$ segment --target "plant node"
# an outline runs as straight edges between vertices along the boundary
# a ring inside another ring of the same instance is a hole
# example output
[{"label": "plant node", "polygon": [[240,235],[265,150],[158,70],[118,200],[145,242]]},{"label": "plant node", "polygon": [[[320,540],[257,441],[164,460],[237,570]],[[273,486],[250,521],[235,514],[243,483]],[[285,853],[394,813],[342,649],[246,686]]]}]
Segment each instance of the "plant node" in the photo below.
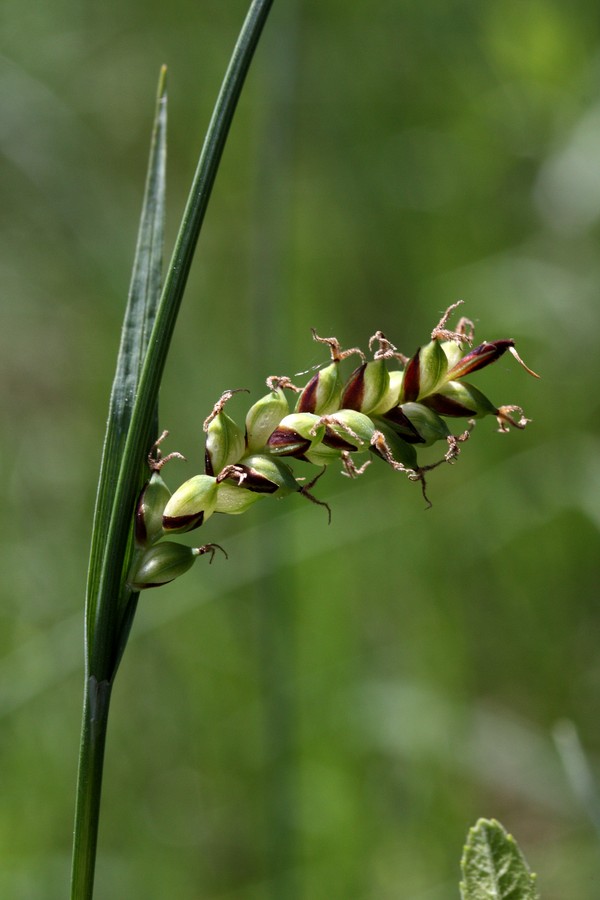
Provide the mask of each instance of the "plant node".
[{"label": "plant node", "polygon": [[380,346],[373,356],[374,360],[395,358],[401,360],[404,364],[409,360],[406,356],[398,352],[396,347],[388,340],[382,331],[377,331],[369,340],[369,349],[372,350],[373,344],[378,342]]},{"label": "plant node", "polygon": [[464,301],[460,300],[449,306],[436,326],[431,333],[431,340],[440,339],[446,341],[453,341],[459,344],[466,343],[471,347],[474,337],[474,325],[472,321],[465,317],[461,317],[458,322],[456,331],[452,331],[445,328],[448,320],[451,314],[458,306],[462,305]]},{"label": "plant node", "polygon": [[271,391],[275,391],[280,388],[286,388],[298,393],[302,392],[303,388],[294,385],[288,376],[269,376],[266,380],[267,385]]},{"label": "plant node", "polygon": [[152,446],[147,458],[147,462],[149,467],[152,472],[159,472],[166,463],[175,458],[186,461],[186,457],[176,451],[172,452],[166,456],[162,457],[159,445],[169,434],[168,430],[164,430]]},{"label": "plant node", "polygon": [[198,556],[204,555],[210,552],[211,556],[208,564],[212,564],[215,554],[217,549],[221,551],[224,555],[227,560],[229,556],[222,546],[215,543],[210,543],[197,548],[196,548]]},{"label": "plant node", "polygon": [[[499,426],[498,431],[501,433],[508,433],[510,425],[522,431],[531,420],[525,417],[521,407],[514,405],[506,405],[498,408],[496,416]],[[517,422],[510,414],[515,411],[521,413]]]},{"label": "plant node", "polygon": [[346,350],[341,350],[341,345],[336,337],[329,337],[327,338],[319,336],[314,328],[311,328],[312,335],[314,340],[329,346],[332,362],[338,362],[352,355],[359,355],[364,363],[366,359],[365,355],[360,348],[353,348]]},{"label": "plant node", "polygon": [[225,390],[219,399],[215,404],[212,411],[204,421],[203,426],[204,432],[207,432],[211,423],[223,410],[226,404],[234,394],[241,392],[249,393],[249,389],[239,388],[241,389]]},{"label": "plant node", "polygon": [[237,481],[237,485],[240,486],[247,477],[247,472],[239,465],[232,464],[225,466],[222,470],[216,477],[217,485],[229,478],[236,479]]},{"label": "plant node", "polygon": [[305,486],[298,486],[298,492],[304,497],[314,504],[327,508],[328,518],[328,524],[331,524],[332,513],[329,504],[315,497],[310,491],[315,485],[325,472],[327,467],[324,465],[320,472]]},{"label": "plant node", "polygon": [[349,451],[342,451],[341,458],[343,467],[342,471],[342,475],[353,479],[363,474],[368,466],[371,464],[371,460],[366,460],[359,468],[352,458]]}]

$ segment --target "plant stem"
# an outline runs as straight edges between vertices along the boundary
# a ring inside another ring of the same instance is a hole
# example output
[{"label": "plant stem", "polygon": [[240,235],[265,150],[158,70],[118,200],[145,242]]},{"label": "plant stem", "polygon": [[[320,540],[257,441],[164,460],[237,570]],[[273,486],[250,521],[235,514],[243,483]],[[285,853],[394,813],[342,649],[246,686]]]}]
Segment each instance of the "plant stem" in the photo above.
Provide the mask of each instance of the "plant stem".
[{"label": "plant stem", "polygon": [[102,559],[92,558],[96,569],[86,601],[87,634],[86,673],[76,801],[71,889],[71,900],[91,900],[93,891],[104,757],[111,690],[132,622],[136,599],[124,585],[124,568],[142,462],[154,421],[159,388],[171,339],[197,242],[228,133],[247,72],[273,0],[253,0],[235,46],[214,110],[182,220],[138,383],[116,483],[110,502],[104,484],[98,494],[104,498],[102,512],[108,522],[101,541]]},{"label": "plant stem", "polygon": [[92,897],[96,854],[104,755],[111,690],[111,685],[107,682],[98,683],[93,676],[87,680],[85,688],[76,803],[76,816],[73,847],[73,864],[71,890],[71,900],[81,900]]}]

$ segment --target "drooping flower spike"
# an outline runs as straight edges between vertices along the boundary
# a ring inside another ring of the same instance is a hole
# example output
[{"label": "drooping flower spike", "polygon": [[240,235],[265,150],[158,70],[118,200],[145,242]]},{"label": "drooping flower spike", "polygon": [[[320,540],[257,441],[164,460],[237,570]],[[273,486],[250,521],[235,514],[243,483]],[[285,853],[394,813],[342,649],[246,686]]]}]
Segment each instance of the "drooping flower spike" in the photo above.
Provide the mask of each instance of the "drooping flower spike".
[{"label": "drooping flower spike", "polygon": [[[321,338],[313,329],[313,340],[329,347],[330,361],[315,373],[304,387],[295,386],[287,376],[271,376],[266,380],[269,393],[250,406],[241,428],[224,409],[237,391],[225,390],[205,421],[205,471],[186,481],[171,494],[159,472],[166,461],[179,453],[160,459],[159,451],[148,459],[152,473],[139,498],[135,516],[135,551],[128,580],[133,591],[166,583],[191,567],[196,557],[210,552],[211,560],[218,545],[210,544],[194,549],[161,539],[168,535],[187,532],[204,525],[212,514],[240,515],[261,499],[297,494],[331,510],[310,492],[329,464],[340,463],[343,474],[353,479],[364,473],[372,457],[379,458],[412,481],[419,481],[427,504],[425,475],[443,463],[454,463],[479,417],[496,416],[501,433],[512,427],[523,429],[529,421],[517,405],[496,406],[477,388],[462,379],[493,363],[508,350],[529,374],[538,377],[519,357],[512,339],[485,341],[472,349],[474,326],[470,319],[460,318],[455,331],[448,328],[448,320],[461,301],[449,307],[431,333],[431,340],[408,358],[379,330],[369,340],[370,361],[359,347],[344,351],[336,337]],[[431,464],[418,463],[418,451],[441,441],[447,447],[441,458]],[[361,362],[344,380],[340,365],[351,355],[359,355]],[[446,419],[466,418],[468,427],[454,435]],[[295,466],[319,468],[309,483]],[[299,395],[291,411],[286,390]]]}]

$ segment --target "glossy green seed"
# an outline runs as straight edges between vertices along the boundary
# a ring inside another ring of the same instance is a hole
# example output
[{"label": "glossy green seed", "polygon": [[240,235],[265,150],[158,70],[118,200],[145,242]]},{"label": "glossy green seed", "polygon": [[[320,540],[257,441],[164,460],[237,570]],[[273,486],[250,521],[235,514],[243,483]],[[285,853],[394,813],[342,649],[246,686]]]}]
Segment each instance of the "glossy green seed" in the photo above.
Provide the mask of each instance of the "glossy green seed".
[{"label": "glossy green seed", "polygon": [[149,546],[161,538],[164,533],[162,525],[163,512],[170,498],[171,494],[168,488],[158,471],[154,471],[141,492],[137,504],[135,516],[135,539],[138,546]]},{"label": "glossy green seed", "polygon": [[217,475],[225,466],[233,464],[238,461],[245,451],[245,437],[243,432],[231,417],[221,410],[210,422],[206,428],[206,459],[207,473],[211,475]]},{"label": "glossy green seed", "polygon": [[246,452],[255,452],[264,448],[270,436],[284,417],[289,413],[288,401],[282,389],[278,387],[256,402],[250,409],[246,417]]},{"label": "glossy green seed", "polygon": [[128,579],[128,583],[133,590],[141,590],[160,586],[170,582],[190,569],[198,555],[200,555],[200,551],[174,542],[165,541],[150,548],[140,555],[133,567]]},{"label": "glossy green seed", "polygon": [[186,532],[202,525],[205,520],[214,512],[217,498],[217,483],[215,478],[201,473],[191,478],[183,484],[174,492],[165,508],[163,516],[163,528],[165,532],[171,533]]}]

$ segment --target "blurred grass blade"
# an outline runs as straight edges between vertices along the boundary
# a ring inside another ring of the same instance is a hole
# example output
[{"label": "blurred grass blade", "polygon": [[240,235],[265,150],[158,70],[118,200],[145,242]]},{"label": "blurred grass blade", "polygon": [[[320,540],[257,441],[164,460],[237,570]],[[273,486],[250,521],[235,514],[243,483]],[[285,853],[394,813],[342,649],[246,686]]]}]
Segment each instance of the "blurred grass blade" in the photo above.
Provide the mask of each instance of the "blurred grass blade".
[{"label": "blurred grass blade", "polygon": [[600,838],[600,794],[597,781],[594,775],[592,767],[583,746],[577,728],[571,720],[561,720],[554,725],[553,733],[554,741],[558,752],[568,781],[575,796],[587,814],[597,833]]},{"label": "blurred grass blade", "polygon": [[86,617],[86,643],[88,655],[93,642],[100,582],[114,500],[114,487],[118,480],[135,399],[162,288],[162,261],[164,242],[166,178],[166,139],[167,117],[166,73],[164,66],[160,73],[157,101],[143,205],[127,305],[124,318],[115,376],[112,387],[96,504],[88,578]]},{"label": "blurred grass blade", "polygon": [[460,886],[462,900],[524,900],[539,900],[535,885],[535,875],[531,874],[524,858],[514,838],[506,832],[502,825],[495,820],[479,819],[475,826],[470,829],[461,864],[463,879]]}]

